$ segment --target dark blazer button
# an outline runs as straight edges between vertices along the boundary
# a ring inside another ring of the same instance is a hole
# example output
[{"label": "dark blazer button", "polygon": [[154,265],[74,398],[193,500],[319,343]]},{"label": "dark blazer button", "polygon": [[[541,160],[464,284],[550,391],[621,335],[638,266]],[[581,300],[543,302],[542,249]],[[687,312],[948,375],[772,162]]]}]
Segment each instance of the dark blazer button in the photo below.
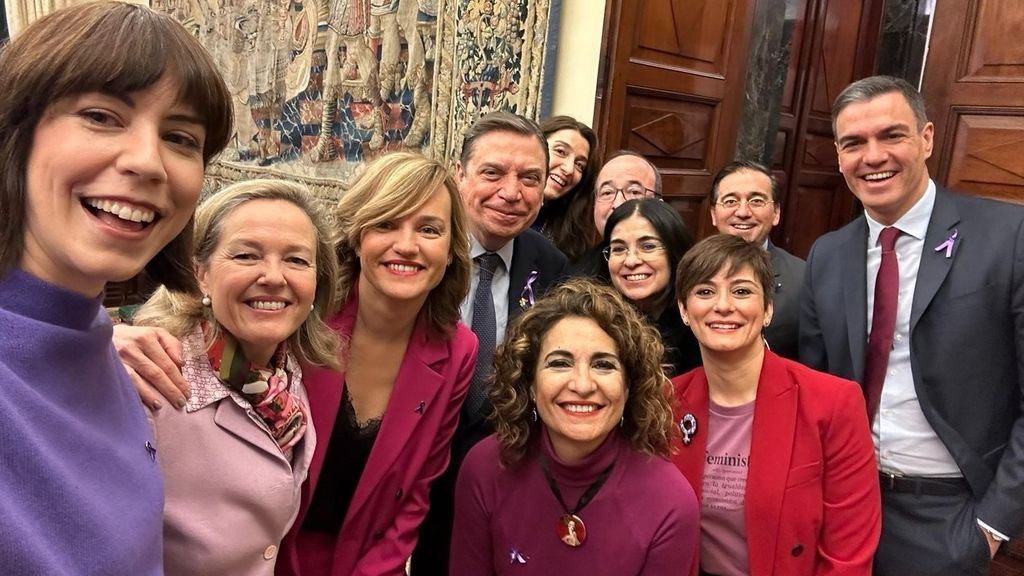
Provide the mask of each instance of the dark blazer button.
[{"label": "dark blazer button", "polygon": [[802,544],[796,544],[791,550],[791,555],[795,557],[801,555],[803,551],[804,547],[803,548]]},{"label": "dark blazer button", "polygon": [[396,489],[395,498],[396,500],[400,500],[402,497],[404,493],[403,493],[402,489],[398,489],[397,491]]},{"label": "dark blazer button", "polygon": [[372,535],[373,539],[379,540],[383,538],[385,533],[381,530],[376,530]]}]

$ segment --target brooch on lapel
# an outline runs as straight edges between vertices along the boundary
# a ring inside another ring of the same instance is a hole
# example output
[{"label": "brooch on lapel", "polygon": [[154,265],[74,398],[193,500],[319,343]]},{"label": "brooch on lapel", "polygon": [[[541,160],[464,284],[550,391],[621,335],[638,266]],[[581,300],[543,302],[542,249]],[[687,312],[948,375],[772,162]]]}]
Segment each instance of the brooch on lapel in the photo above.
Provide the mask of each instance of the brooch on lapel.
[{"label": "brooch on lapel", "polygon": [[945,249],[945,256],[947,259],[951,258],[955,242],[958,236],[958,229],[954,229],[952,232],[944,242],[934,248],[934,251],[939,252]]},{"label": "brooch on lapel", "polygon": [[698,429],[697,419],[694,415],[687,413],[680,420],[679,427],[683,437],[683,442],[685,446],[689,446],[692,442],[693,438],[696,434]]},{"label": "brooch on lapel", "polygon": [[535,304],[535,294],[533,288],[533,284],[536,280],[538,276],[538,271],[532,270],[520,294],[519,303],[521,309],[525,310]]}]

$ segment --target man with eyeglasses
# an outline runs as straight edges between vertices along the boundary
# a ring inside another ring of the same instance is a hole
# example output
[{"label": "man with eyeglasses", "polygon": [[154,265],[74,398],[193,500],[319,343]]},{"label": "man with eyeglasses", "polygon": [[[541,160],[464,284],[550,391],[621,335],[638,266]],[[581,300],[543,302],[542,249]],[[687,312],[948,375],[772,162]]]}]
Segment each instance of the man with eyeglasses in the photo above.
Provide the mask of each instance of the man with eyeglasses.
[{"label": "man with eyeglasses", "polygon": [[796,361],[798,357],[799,297],[805,266],[803,260],[772,244],[769,238],[772,228],[780,222],[781,213],[778,197],[778,182],[767,167],[754,162],[738,161],[725,166],[715,177],[710,194],[712,222],[721,233],[737,236],[760,245],[768,251],[772,260],[774,276],[774,302],[775,312],[771,324],[764,329],[765,338],[773,352]]},{"label": "man with eyeglasses", "polygon": [[627,200],[649,197],[661,198],[662,190],[662,182],[660,173],[656,167],[641,154],[627,150],[620,150],[611,154],[598,174],[595,188],[594,221],[597,234],[603,237],[605,225],[612,211]]}]

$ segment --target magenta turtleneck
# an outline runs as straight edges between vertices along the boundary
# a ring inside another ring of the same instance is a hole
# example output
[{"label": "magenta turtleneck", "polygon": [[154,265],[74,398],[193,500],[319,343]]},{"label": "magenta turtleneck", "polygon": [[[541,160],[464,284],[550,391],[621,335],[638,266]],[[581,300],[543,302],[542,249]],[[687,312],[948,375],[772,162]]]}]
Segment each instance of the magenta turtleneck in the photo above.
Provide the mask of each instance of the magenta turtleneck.
[{"label": "magenta turtleneck", "polygon": [[[647,456],[633,450],[615,429],[595,451],[576,464],[558,460],[545,430],[531,443],[526,455],[518,463],[503,469],[499,463],[499,447],[495,436],[488,437],[470,451],[458,475],[450,570],[452,576],[515,574],[519,575],[600,574],[660,576],[687,573],[695,556],[699,526],[699,508],[693,491],[675,466],[663,458]],[[614,464],[611,473],[594,498],[577,515],[586,523],[587,538],[583,545],[575,549],[561,542],[556,529],[563,510],[547,482],[538,460],[543,450],[567,506],[571,508],[608,465]]]}]

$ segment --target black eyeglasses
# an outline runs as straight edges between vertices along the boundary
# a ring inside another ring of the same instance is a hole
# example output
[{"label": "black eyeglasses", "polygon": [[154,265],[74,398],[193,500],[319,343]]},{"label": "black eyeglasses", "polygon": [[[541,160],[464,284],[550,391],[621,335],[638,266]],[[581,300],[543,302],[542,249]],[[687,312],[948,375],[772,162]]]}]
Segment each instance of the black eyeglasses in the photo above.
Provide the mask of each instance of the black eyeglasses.
[{"label": "black eyeglasses", "polygon": [[612,203],[619,194],[622,194],[624,200],[630,200],[648,198],[661,198],[661,195],[654,190],[645,187],[641,184],[637,183],[633,183],[623,188],[618,188],[608,185],[600,187],[596,192],[596,201],[599,203]]}]

